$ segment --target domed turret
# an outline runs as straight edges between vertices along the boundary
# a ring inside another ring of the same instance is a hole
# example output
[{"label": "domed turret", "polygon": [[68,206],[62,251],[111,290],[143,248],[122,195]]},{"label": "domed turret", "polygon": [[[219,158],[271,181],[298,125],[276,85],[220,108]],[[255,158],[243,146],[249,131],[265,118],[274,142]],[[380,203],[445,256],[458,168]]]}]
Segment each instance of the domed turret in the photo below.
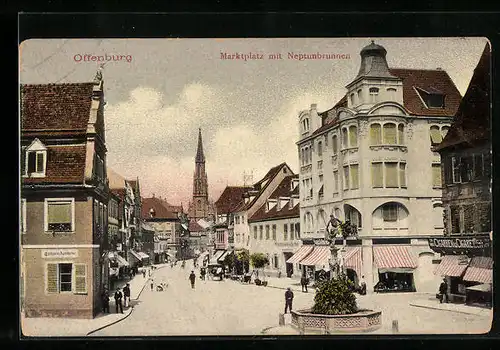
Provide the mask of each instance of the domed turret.
[{"label": "domed turret", "polygon": [[387,51],[383,46],[375,44],[373,40],[371,44],[363,48],[360,53],[361,57],[361,64],[360,69],[355,79],[355,80],[361,77],[397,78],[390,74],[386,58]]}]

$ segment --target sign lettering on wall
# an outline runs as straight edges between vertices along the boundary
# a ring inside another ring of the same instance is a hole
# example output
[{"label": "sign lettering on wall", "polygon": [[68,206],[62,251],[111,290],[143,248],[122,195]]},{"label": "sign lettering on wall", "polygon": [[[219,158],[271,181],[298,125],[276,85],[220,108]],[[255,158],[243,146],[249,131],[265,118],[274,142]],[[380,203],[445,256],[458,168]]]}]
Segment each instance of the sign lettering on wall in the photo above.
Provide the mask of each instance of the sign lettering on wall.
[{"label": "sign lettering on wall", "polygon": [[453,254],[482,255],[488,252],[491,247],[491,240],[486,236],[466,236],[464,237],[451,237],[429,238],[428,240],[430,249],[436,252],[446,254]]},{"label": "sign lettering on wall", "polygon": [[41,253],[42,258],[77,258],[78,256],[78,250],[76,249],[45,249],[47,250],[42,250]]}]

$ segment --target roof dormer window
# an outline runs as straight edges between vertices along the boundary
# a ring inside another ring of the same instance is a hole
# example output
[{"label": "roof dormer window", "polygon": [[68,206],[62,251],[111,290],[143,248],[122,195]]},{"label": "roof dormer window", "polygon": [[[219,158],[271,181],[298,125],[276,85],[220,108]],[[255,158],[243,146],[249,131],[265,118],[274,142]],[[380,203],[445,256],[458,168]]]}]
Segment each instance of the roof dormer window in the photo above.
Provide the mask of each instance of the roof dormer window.
[{"label": "roof dormer window", "polygon": [[39,139],[35,139],[25,150],[24,158],[24,168],[25,170],[23,175],[29,177],[46,177],[47,149]]},{"label": "roof dormer window", "polygon": [[417,87],[416,89],[420,96],[426,107],[427,108],[444,108],[445,106],[445,97],[444,93],[436,89],[432,88],[432,87],[426,90]]}]

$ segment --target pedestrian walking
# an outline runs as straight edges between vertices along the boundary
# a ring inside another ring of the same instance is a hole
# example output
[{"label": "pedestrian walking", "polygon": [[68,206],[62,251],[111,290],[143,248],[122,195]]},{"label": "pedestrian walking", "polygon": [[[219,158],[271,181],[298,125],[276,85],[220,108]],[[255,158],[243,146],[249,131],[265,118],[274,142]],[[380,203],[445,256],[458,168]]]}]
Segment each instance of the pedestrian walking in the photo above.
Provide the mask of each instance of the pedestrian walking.
[{"label": "pedestrian walking", "polygon": [[444,278],[442,283],[440,284],[439,291],[440,299],[440,303],[447,303],[448,301],[448,297],[447,292],[448,286],[446,280],[446,278]]},{"label": "pedestrian walking", "polygon": [[144,269],[142,270],[143,278],[147,277],[146,276],[146,270]]},{"label": "pedestrian walking", "polygon": [[306,292],[306,293],[308,292],[307,287],[308,283],[307,279],[304,274],[301,278],[301,280],[302,292]]},{"label": "pedestrian walking", "polygon": [[294,296],[293,292],[292,292],[290,287],[288,287],[286,292],[285,293],[285,315],[287,312],[287,310],[292,311],[292,304]]},{"label": "pedestrian walking", "polygon": [[200,272],[201,276],[201,279],[204,280],[205,280],[206,273],[206,269],[203,267],[202,267]]},{"label": "pedestrian walking", "polygon": [[190,279],[192,289],[196,288],[195,287],[195,284],[196,276],[194,272],[195,271],[191,271],[191,274],[189,276],[189,281]]},{"label": "pedestrian walking", "polygon": [[154,289],[154,279],[152,278],[150,278],[150,283],[151,291],[155,290]]},{"label": "pedestrian walking", "polygon": [[109,313],[109,293],[106,287],[103,291],[102,296],[102,301],[103,313]]},{"label": "pedestrian walking", "polygon": [[117,288],[117,289],[114,296],[116,307],[116,314],[120,308],[120,312],[123,313],[122,298],[123,296],[121,290],[120,292],[120,288]]},{"label": "pedestrian walking", "polygon": [[360,295],[366,295],[366,283],[364,277],[364,275],[361,276],[360,285]]},{"label": "pedestrian walking", "polygon": [[124,307],[127,307],[127,301],[128,299],[128,304],[130,307],[130,286],[128,282],[124,288],[123,287],[124,303]]}]

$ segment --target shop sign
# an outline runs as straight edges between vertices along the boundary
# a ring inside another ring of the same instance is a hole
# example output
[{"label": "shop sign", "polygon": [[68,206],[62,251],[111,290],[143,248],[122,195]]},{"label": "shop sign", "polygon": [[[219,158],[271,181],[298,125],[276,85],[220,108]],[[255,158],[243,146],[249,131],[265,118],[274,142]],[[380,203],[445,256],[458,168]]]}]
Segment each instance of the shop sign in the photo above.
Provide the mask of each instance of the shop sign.
[{"label": "shop sign", "polygon": [[428,240],[430,248],[434,251],[440,253],[451,255],[465,254],[469,254],[474,255],[474,253],[482,254],[485,251],[491,249],[491,242],[489,237],[479,236],[480,237],[468,236],[466,237],[451,237],[429,238]]},{"label": "shop sign", "polygon": [[76,249],[50,249],[46,250],[42,250],[41,252],[42,258],[77,258],[78,256],[78,250]]}]

